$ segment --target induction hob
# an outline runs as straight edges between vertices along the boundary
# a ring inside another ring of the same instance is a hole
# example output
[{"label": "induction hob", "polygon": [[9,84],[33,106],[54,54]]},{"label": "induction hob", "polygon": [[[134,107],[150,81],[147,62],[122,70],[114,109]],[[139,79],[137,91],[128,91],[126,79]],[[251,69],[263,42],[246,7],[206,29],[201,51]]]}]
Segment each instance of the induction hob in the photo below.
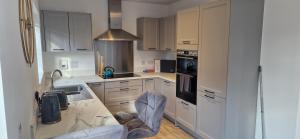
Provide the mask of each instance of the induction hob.
[{"label": "induction hob", "polygon": [[139,77],[139,75],[132,73],[116,73],[118,74],[113,74],[113,76],[109,78],[105,78],[105,79],[109,79],[120,78],[126,78],[135,77]]}]

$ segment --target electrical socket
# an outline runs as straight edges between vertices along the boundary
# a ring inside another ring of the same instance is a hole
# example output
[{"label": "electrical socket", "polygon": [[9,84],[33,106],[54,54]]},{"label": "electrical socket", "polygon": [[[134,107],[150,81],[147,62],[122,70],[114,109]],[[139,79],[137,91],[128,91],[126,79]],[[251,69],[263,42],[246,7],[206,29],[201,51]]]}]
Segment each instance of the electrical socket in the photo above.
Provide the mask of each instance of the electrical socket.
[{"label": "electrical socket", "polygon": [[67,58],[61,58],[59,61],[59,69],[64,70],[68,70],[69,68],[69,59]]}]

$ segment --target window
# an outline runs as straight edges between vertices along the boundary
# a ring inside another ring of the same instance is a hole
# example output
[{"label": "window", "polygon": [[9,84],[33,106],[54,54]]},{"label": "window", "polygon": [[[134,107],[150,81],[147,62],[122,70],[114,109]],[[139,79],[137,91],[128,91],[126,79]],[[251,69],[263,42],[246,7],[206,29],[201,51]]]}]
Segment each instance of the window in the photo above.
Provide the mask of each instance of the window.
[{"label": "window", "polygon": [[41,32],[41,27],[40,16],[38,4],[37,2],[33,2],[33,15],[34,21],[35,33],[36,49],[36,57],[37,67],[37,71],[39,83],[41,83],[43,76],[44,72],[43,67],[43,58],[42,49]]}]

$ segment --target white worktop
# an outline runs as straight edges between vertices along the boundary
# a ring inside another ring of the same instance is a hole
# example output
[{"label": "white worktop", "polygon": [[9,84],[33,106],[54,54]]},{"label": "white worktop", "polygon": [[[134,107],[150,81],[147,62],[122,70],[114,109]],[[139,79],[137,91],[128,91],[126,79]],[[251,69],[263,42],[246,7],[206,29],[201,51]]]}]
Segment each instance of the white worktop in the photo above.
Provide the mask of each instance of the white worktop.
[{"label": "white worktop", "polygon": [[[54,82],[54,86],[57,87],[77,85],[81,85],[86,88],[88,92],[92,95],[93,99],[84,100],[71,102],[68,109],[61,112],[62,120],[56,124],[46,125],[43,124],[39,121],[37,125],[36,135],[36,139],[43,139],[57,136],[73,132],[96,127],[110,125],[117,125],[119,124],[102,102],[97,97],[94,92],[90,89],[86,83],[104,82],[108,82],[115,81],[136,79],[155,78],[161,78],[168,81],[172,82],[176,82],[176,74],[172,73],[136,73],[140,77],[121,78],[113,79],[104,79],[96,75],[80,76],[75,77],[75,76],[64,77],[59,79]],[[42,90],[45,91],[49,88],[48,82]]]},{"label": "white worktop", "polygon": [[104,79],[97,75],[80,76],[76,76],[64,77],[59,79],[54,82],[55,86],[62,86],[78,84],[85,83],[103,82],[121,81],[124,80],[140,79],[151,78],[159,78],[170,81],[175,83],[176,81],[176,74],[174,73],[135,73],[135,74],[140,76],[136,77],[120,78],[107,79]]},{"label": "white worktop", "polygon": [[109,111],[104,105],[97,97],[91,89],[83,82],[76,81],[72,82],[67,81],[65,85],[63,82],[61,82],[54,85],[59,86],[79,85],[79,84],[84,86],[91,95],[94,98],[92,99],[77,101],[70,102],[70,104],[67,110],[61,111],[61,121],[55,124],[46,125],[41,123],[41,121],[38,122],[36,134],[36,139],[44,139],[61,135],[73,132],[96,127],[110,125],[116,125],[120,124],[117,121]]}]

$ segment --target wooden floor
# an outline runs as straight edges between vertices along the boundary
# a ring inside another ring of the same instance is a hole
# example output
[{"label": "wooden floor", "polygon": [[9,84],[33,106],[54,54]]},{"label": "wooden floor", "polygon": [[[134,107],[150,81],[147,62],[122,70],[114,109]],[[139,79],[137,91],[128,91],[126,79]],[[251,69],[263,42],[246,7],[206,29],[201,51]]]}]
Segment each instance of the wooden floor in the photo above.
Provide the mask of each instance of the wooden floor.
[{"label": "wooden floor", "polygon": [[194,138],[187,133],[178,127],[175,127],[175,125],[169,121],[165,119],[163,119],[161,124],[160,131],[156,136],[149,138],[145,138],[148,139],[192,139]]}]

